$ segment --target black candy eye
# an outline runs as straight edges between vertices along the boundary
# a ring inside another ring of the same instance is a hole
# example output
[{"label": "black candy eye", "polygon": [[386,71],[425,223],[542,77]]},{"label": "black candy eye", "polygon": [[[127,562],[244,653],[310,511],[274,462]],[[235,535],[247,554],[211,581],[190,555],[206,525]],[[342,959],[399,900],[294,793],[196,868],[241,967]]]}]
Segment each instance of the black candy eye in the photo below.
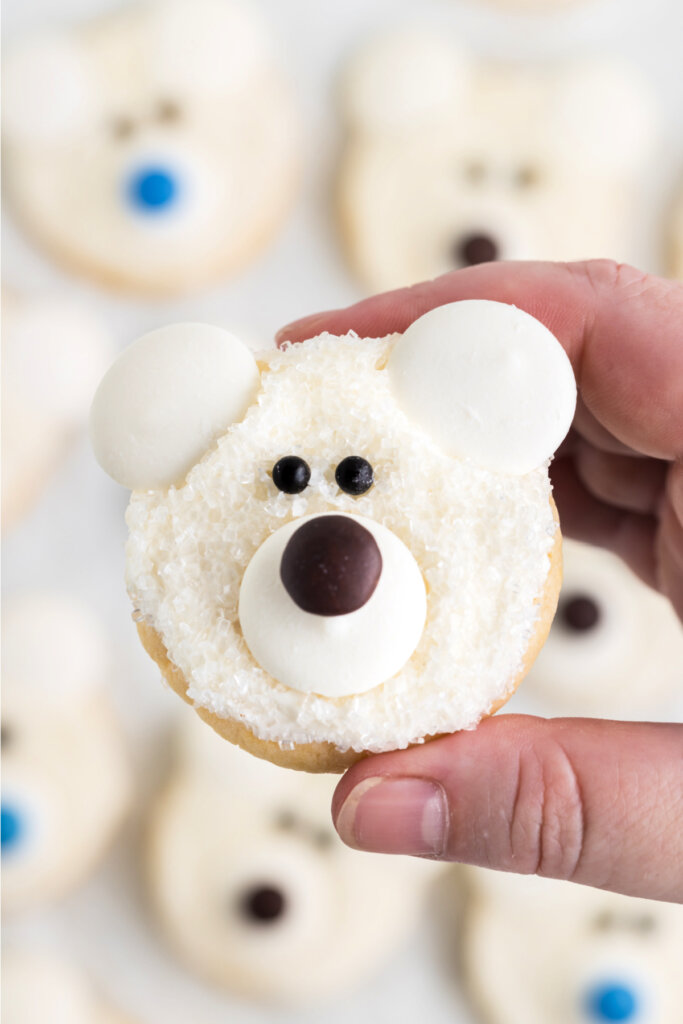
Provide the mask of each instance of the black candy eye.
[{"label": "black candy eye", "polygon": [[311,473],[310,468],[306,462],[298,456],[289,455],[283,457],[276,462],[272,470],[272,478],[275,485],[280,491],[289,494],[297,494],[302,492],[307,486],[310,480]]},{"label": "black candy eye", "polygon": [[3,722],[0,727],[0,747],[3,752],[11,746],[13,738],[11,729]]},{"label": "black candy eye", "polygon": [[135,124],[132,118],[125,115],[117,115],[112,118],[110,124],[110,129],[112,136],[118,140],[124,140],[129,138],[135,133]]},{"label": "black candy eye", "polygon": [[368,491],[373,484],[374,474],[373,469],[369,462],[360,456],[348,456],[340,462],[335,471],[335,479],[341,490],[352,495],[360,495]]},{"label": "black candy eye", "polygon": [[182,115],[181,109],[177,102],[171,99],[166,98],[160,100],[157,104],[155,111],[156,120],[163,123],[173,123],[179,121]]},{"label": "black candy eye", "polygon": [[280,918],[286,911],[286,899],[281,890],[266,884],[253,887],[245,892],[240,903],[240,909],[244,917],[257,924],[268,924]]},{"label": "black candy eye", "polygon": [[575,632],[586,632],[592,630],[599,624],[601,617],[601,609],[597,602],[587,594],[575,594],[565,598],[560,602],[559,613],[560,620],[566,629]]}]

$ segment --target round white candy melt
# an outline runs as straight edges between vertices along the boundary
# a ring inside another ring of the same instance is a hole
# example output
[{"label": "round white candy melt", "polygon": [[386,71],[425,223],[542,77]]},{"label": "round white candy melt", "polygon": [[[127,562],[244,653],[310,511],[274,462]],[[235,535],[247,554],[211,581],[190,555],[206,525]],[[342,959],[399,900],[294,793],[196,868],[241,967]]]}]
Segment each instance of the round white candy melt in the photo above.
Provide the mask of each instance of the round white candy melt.
[{"label": "round white candy melt", "polygon": [[150,332],[129,346],[111,367],[101,382],[92,405],[90,421],[91,440],[98,462],[116,481],[134,490],[162,488],[180,483],[217,437],[242,418],[257,389],[259,374],[254,357],[244,343],[227,331],[205,324],[190,323],[175,325]]},{"label": "round white candy melt", "polygon": [[303,611],[289,595],[282,581],[280,570],[283,552],[293,534],[304,524],[317,516],[305,516],[288,523],[266,539],[253,556],[244,574],[239,597],[239,619],[245,641],[257,663],[279,682],[297,691],[336,698],[364,692],[388,680],[403,667],[414,651],[422,634],[426,617],[426,594],[424,581],[413,555],[397,536],[381,524],[360,516],[350,516],[371,533],[380,549],[382,564],[379,580],[371,597],[361,608],[347,614],[328,616]]},{"label": "round white candy melt", "polygon": [[435,308],[411,324],[396,343],[389,362],[390,378],[398,403],[409,418],[422,427],[448,454],[466,458],[494,471],[524,475],[550,459],[571,426],[576,404],[576,383],[568,357],[554,335],[536,319],[513,306],[486,300],[466,300]]}]

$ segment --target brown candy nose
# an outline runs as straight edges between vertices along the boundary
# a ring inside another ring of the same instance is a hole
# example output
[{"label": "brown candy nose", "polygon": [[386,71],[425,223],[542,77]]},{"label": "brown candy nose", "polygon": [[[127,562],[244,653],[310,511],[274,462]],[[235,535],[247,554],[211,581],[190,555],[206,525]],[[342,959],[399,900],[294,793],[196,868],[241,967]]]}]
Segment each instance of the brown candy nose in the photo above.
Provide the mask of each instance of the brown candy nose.
[{"label": "brown candy nose", "polygon": [[470,266],[482,263],[496,261],[499,257],[499,248],[494,238],[484,233],[470,233],[459,239],[454,248],[454,255],[458,264],[462,266]]},{"label": "brown candy nose", "polygon": [[291,537],[282,555],[280,571],[282,582],[289,595],[302,610],[316,615],[333,616],[348,614],[361,608],[374,593],[382,571],[382,557],[376,541],[370,531],[350,517],[338,515],[325,515],[306,521]]}]

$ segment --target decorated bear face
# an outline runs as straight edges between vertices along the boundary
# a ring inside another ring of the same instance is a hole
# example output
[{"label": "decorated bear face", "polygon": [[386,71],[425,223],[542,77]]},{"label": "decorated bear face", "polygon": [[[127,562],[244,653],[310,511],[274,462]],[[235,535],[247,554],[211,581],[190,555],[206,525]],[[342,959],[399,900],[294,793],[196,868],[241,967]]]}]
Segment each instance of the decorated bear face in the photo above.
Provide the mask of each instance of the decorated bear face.
[{"label": "decorated bear face", "polygon": [[626,718],[655,716],[666,708],[666,702],[683,696],[683,629],[668,600],[645,585],[612,553],[576,542],[565,541],[563,548],[563,583],[557,612],[547,641],[532,669],[520,698],[531,697],[542,703],[544,712]]},{"label": "decorated bear face", "polygon": [[436,864],[362,854],[344,847],[334,831],[330,818],[331,779],[292,772],[251,757],[221,739],[189,713],[183,729],[180,761],[152,816],[148,847],[148,877],[156,913],[171,945],[191,969],[224,988],[254,999],[295,1004],[329,998],[359,982],[400,946],[414,926],[429,884],[441,870]]},{"label": "decorated bear face", "polygon": [[87,310],[67,300],[50,296],[25,297],[4,291],[2,299],[3,332],[2,363],[2,529],[10,528],[29,509],[68,448],[68,443],[78,428],[83,428],[96,385],[112,356],[113,345],[102,324]]},{"label": "decorated bear face", "polygon": [[387,750],[472,724],[508,696],[546,634],[557,596],[559,534],[553,511],[546,463],[571,423],[575,400],[574,376],[563,348],[543,325],[512,306],[469,300],[434,309],[400,335],[377,340],[324,336],[255,358],[236,337],[206,325],[180,325],[151,333],[132,345],[106,374],[93,403],[91,433],[97,457],[114,478],[135,489],[129,507],[128,584],[147,649],[163,643],[166,677],[225,733],[220,720],[236,723],[275,747],[320,743],[340,751]]},{"label": "decorated bear face", "polygon": [[102,690],[106,653],[98,624],[88,612],[62,595],[35,593],[12,599],[3,610],[2,809],[3,908],[9,911],[22,910],[58,896],[78,882],[106,848],[128,805],[130,787],[129,768],[115,716]]},{"label": "decorated bear face", "polygon": [[295,159],[291,101],[275,70],[265,28],[250,9],[230,0],[151,0],[78,28],[17,45],[5,68],[4,113],[7,182],[20,217],[56,257],[107,284],[152,293],[172,293],[205,285],[249,260],[280,219],[292,191]]},{"label": "decorated bear face", "polygon": [[[461,939],[469,987],[473,998],[491,1024],[605,1024],[617,1021],[627,1024],[672,1024],[679,1019],[683,992],[679,967],[683,944],[683,907],[633,898],[533,876],[520,876],[478,871],[474,876],[475,891]],[[523,941],[520,941],[520,921],[523,921]]]},{"label": "decorated bear face", "polygon": [[633,71],[608,61],[585,62],[558,70],[523,68],[466,58],[448,39],[415,29],[386,36],[359,53],[346,73],[342,99],[348,139],[339,176],[338,196],[341,226],[352,264],[373,291],[396,287],[431,278],[452,269],[498,259],[574,259],[603,256],[631,258],[632,211],[639,172],[652,151],[652,114],[649,97]]}]

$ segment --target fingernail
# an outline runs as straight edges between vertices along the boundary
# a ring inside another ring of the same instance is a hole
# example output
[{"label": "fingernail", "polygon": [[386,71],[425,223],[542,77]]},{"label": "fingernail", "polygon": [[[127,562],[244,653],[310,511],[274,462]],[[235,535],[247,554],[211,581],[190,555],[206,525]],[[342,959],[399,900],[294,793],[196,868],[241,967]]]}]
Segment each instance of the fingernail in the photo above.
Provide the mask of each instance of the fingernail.
[{"label": "fingernail", "polygon": [[276,344],[281,344],[289,339],[290,334],[294,330],[301,339],[313,337],[320,332],[316,329],[325,322],[325,314],[316,314],[292,322],[278,330],[275,336]]},{"label": "fingernail", "polygon": [[337,816],[336,827],[341,838],[347,845],[366,851],[421,856],[441,857],[445,852],[448,835],[448,806],[445,792],[439,784],[429,779],[371,777],[360,782],[346,798]]}]

